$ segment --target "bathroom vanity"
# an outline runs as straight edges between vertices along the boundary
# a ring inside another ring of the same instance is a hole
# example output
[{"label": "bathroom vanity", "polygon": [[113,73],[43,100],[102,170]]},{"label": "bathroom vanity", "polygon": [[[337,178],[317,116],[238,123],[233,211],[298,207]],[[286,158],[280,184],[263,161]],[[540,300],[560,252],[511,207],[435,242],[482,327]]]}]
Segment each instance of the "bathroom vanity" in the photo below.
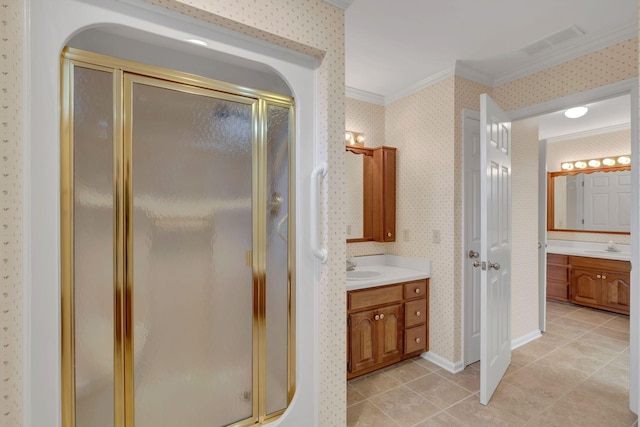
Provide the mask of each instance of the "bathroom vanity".
[{"label": "bathroom vanity", "polygon": [[623,251],[609,253],[605,250],[590,250],[586,248],[554,247],[548,249],[547,258],[547,298],[591,307],[628,315],[630,307],[630,264],[627,253]]},{"label": "bathroom vanity", "polygon": [[[429,273],[408,268],[385,264],[381,265],[369,264],[359,261],[356,272],[371,273],[373,279],[361,280],[347,280],[347,380],[419,355],[428,350],[429,310]],[[387,259],[393,263],[394,257],[386,255]],[[363,258],[374,258],[386,256],[360,257]]]}]

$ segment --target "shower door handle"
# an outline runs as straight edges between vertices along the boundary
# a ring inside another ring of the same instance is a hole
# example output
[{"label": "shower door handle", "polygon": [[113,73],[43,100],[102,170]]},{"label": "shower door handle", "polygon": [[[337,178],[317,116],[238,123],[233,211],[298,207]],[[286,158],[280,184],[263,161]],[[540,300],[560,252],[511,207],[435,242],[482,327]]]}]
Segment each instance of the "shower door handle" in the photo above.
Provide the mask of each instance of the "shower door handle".
[{"label": "shower door handle", "polygon": [[310,217],[311,225],[311,246],[313,254],[323,263],[326,263],[328,258],[328,252],[326,248],[322,248],[318,242],[320,227],[320,222],[318,216],[320,207],[318,202],[319,198],[319,176],[325,177],[327,173],[327,162],[323,162],[314,168],[311,174],[311,213]]}]

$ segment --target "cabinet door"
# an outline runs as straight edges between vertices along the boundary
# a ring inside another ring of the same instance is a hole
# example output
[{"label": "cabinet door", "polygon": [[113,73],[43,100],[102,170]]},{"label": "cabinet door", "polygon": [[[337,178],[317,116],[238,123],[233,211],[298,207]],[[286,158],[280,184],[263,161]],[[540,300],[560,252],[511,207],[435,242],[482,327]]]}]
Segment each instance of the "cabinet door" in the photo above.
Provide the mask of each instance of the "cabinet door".
[{"label": "cabinet door", "polygon": [[583,269],[573,269],[571,277],[571,301],[579,304],[594,305],[600,305],[602,300],[601,289],[601,278],[597,277],[601,274],[595,270]]},{"label": "cabinet door", "polygon": [[630,277],[629,273],[606,272],[606,271],[602,273],[602,304],[607,308],[613,309],[614,311],[621,312],[628,314],[630,309]]},{"label": "cabinet door", "polygon": [[350,360],[350,372],[353,372],[370,367],[378,363],[378,337],[376,323],[379,321],[373,320],[377,310],[369,310],[362,312],[354,313],[349,316]]},{"label": "cabinet door", "polygon": [[380,348],[381,362],[387,362],[395,359],[399,360],[403,353],[403,330],[402,303],[390,306],[384,307],[377,310],[377,315],[381,317],[375,322],[378,329],[378,336],[380,344]]}]

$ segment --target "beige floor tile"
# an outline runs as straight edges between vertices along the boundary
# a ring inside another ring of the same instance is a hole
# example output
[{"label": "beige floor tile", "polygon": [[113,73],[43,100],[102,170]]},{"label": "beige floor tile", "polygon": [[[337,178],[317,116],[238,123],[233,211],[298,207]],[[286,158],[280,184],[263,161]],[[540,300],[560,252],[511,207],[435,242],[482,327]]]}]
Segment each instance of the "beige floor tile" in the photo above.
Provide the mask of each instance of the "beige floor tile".
[{"label": "beige floor tile", "polygon": [[505,378],[510,375],[516,372],[523,367],[523,366],[515,364],[512,361],[504,375]]},{"label": "beige floor tile", "polygon": [[406,383],[412,381],[430,373],[432,371],[418,363],[417,363],[412,360],[408,360],[391,366],[385,369],[384,372],[400,382],[401,383]]},{"label": "beige floor tile", "polygon": [[[586,324],[589,329],[573,326],[564,322],[562,318],[557,321],[548,321],[546,324],[546,331],[544,334],[551,334],[563,337],[568,340],[572,340],[581,336],[588,332],[592,325]],[[569,320],[569,323],[573,323],[577,321]]]},{"label": "beige floor tile", "polygon": [[624,368],[629,369],[630,363],[629,348],[621,353],[614,359],[611,362],[611,364]]},{"label": "beige floor tile", "polygon": [[478,392],[480,387],[480,370],[473,367],[468,366],[461,372],[453,374],[443,369],[439,369],[436,373],[437,374],[464,388],[469,391],[474,392]]},{"label": "beige floor tile", "polygon": [[[588,355],[603,362],[609,362],[615,358],[622,350],[599,345],[599,339],[594,339],[590,338],[584,339],[582,337],[569,343],[564,347],[557,351],[573,351],[577,354],[583,353]],[[600,337],[600,341],[607,338]],[[596,334],[595,337],[599,337]]]},{"label": "beige floor tile", "polygon": [[600,326],[593,330],[592,333],[613,339],[628,343],[629,341],[629,330],[625,331],[617,329],[610,328],[606,326],[607,324],[602,325],[604,326]]},{"label": "beige floor tile", "polygon": [[354,404],[362,401],[366,398],[350,384],[347,384],[347,406],[350,406]]},{"label": "beige floor tile", "polygon": [[486,406],[481,404],[477,395],[473,395],[447,409],[447,413],[469,425],[476,426],[498,427],[499,426],[515,426],[524,425],[525,421],[495,406],[490,404]]},{"label": "beige floor tile", "polygon": [[415,427],[467,427],[468,425],[460,420],[457,419],[443,411],[414,426]]},{"label": "beige floor tile", "polygon": [[580,309],[580,307],[571,304],[549,301],[547,301],[547,313],[551,313],[561,315],[566,315],[576,311]]},{"label": "beige floor tile", "polygon": [[570,319],[592,324],[600,325],[614,318],[615,314],[610,313],[586,308],[582,308],[566,315],[566,319]]},{"label": "beige floor tile", "polygon": [[387,427],[398,426],[398,424],[385,414],[372,403],[368,401],[364,401],[347,408],[347,427]]},{"label": "beige floor tile", "polygon": [[630,327],[630,321],[628,316],[619,315],[614,317],[602,325],[603,326],[610,328],[628,332]]},{"label": "beige floor tile", "polygon": [[376,372],[364,377],[350,381],[349,384],[355,388],[358,392],[366,398],[377,395],[400,385],[400,382],[383,372]]},{"label": "beige floor tile", "polygon": [[565,345],[570,341],[575,338],[583,334],[575,334],[575,336],[571,337],[564,335],[552,332],[544,332],[541,337],[536,340],[537,341],[553,347],[558,348]]},{"label": "beige floor tile", "polygon": [[584,342],[588,343],[617,352],[618,353],[628,348],[630,344],[621,341],[609,338],[590,332],[578,338],[575,342]]},{"label": "beige floor tile", "polygon": [[502,380],[518,387],[526,392],[538,395],[543,399],[559,399],[577,386],[586,379],[587,375],[576,371],[565,371],[561,373],[565,377],[561,377],[558,372],[548,370],[545,366],[538,366],[538,362],[523,368]]},{"label": "beige floor tile", "polygon": [[412,359],[415,363],[417,363],[421,366],[431,371],[434,371],[441,368],[439,366],[421,357],[416,357],[418,358]]},{"label": "beige floor tile", "polygon": [[599,347],[589,345],[580,343],[571,343],[563,347],[546,356],[542,359],[547,363],[568,369],[574,369],[589,375],[594,374],[615,357],[615,352],[605,350]]},{"label": "beige floor tile", "polygon": [[411,426],[439,412],[441,410],[427,401],[421,396],[412,390],[404,386],[402,386],[369,399],[400,426]]},{"label": "beige floor tile", "polygon": [[553,351],[557,347],[536,340],[518,348],[512,351],[511,358],[514,364],[518,365],[525,366],[537,360]]},{"label": "beige floor tile", "polygon": [[527,421],[541,413],[547,408],[555,403],[556,400],[548,396],[544,396],[540,394],[527,391],[505,381],[502,381],[488,404],[508,413],[517,418]]},{"label": "beige floor tile", "polygon": [[623,386],[627,389],[629,388],[629,367],[620,367],[611,363],[606,365],[601,369],[594,374],[592,378],[597,378],[611,383]]},{"label": "beige floor tile", "polygon": [[438,375],[433,373],[407,384],[407,386],[438,407],[444,409],[456,402],[470,395],[470,392]]}]

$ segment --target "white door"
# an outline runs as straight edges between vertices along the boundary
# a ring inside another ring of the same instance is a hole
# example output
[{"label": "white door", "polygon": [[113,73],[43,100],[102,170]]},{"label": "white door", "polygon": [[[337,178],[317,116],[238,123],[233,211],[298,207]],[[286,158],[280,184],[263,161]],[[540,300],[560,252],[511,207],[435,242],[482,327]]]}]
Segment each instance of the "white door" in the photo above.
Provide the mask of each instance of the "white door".
[{"label": "white door", "polygon": [[486,406],[509,366],[511,355],[511,124],[508,117],[488,95],[482,94],[481,99],[481,171],[485,174],[481,180],[481,249],[480,253],[481,279],[481,369],[480,402]]},{"label": "white door", "polygon": [[464,362],[465,366],[480,360],[480,284],[481,269],[472,267],[473,262],[479,261],[481,241],[480,231],[481,225],[480,221],[481,177],[480,169],[481,157],[480,116],[478,112],[465,110],[463,116],[464,202],[464,308]]}]

